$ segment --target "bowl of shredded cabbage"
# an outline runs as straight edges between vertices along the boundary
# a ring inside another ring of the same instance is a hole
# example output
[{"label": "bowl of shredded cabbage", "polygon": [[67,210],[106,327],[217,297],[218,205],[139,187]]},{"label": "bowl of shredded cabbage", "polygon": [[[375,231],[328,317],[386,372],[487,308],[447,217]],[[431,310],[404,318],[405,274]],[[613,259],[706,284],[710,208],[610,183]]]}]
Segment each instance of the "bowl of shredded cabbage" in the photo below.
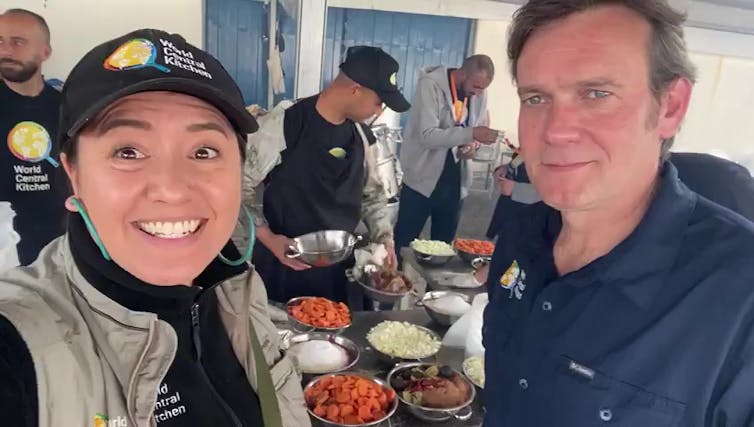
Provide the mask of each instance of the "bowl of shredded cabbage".
[{"label": "bowl of shredded cabbage", "polygon": [[466,376],[473,384],[481,389],[485,388],[484,387],[485,381],[484,360],[483,356],[473,356],[466,359],[463,363],[463,371]]},{"label": "bowl of shredded cabbage", "polygon": [[430,265],[444,265],[456,255],[456,251],[451,245],[443,241],[414,239],[410,245],[418,261]]},{"label": "bowl of shredded cabbage", "polygon": [[406,322],[390,321],[383,321],[371,329],[367,335],[367,340],[376,353],[379,360],[392,365],[408,360],[422,360],[434,357],[439,352],[441,345],[441,338],[434,332],[426,328]]}]

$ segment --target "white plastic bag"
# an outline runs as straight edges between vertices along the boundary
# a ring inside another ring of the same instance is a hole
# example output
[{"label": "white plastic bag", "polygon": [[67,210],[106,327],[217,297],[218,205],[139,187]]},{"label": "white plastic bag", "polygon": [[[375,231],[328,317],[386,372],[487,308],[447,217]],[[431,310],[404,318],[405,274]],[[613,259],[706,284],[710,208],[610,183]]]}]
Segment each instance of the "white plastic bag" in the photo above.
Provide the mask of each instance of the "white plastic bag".
[{"label": "white plastic bag", "polygon": [[10,202],[0,202],[0,272],[2,272],[19,265],[17,249],[17,245],[20,240],[20,237],[13,227],[13,219],[15,215]]},{"label": "white plastic bag", "polygon": [[443,345],[449,347],[464,348],[466,357],[484,354],[484,349],[482,343],[482,333],[483,313],[488,301],[488,295],[485,293],[480,293],[474,297],[472,304],[471,309],[452,325],[446,333],[443,340]]},{"label": "white plastic bag", "polygon": [[488,303],[488,295],[487,292],[476,295],[472,303],[472,307],[470,311],[470,322],[465,344],[465,356],[466,358],[474,356],[483,356],[485,351],[483,344],[482,337],[483,316],[485,308]]}]

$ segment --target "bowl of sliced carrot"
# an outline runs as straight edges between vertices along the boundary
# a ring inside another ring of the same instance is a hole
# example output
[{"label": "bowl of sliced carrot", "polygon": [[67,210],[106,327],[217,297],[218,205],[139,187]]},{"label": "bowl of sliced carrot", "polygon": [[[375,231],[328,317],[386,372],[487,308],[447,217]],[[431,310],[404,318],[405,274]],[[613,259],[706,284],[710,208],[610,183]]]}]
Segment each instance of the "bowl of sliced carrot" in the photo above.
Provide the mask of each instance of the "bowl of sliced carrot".
[{"label": "bowl of sliced carrot", "polygon": [[488,241],[472,239],[465,239],[457,238],[454,243],[454,245],[460,257],[465,261],[470,263],[475,260],[481,258],[490,258],[493,254],[495,247],[494,243]]},{"label": "bowl of sliced carrot", "polygon": [[398,400],[394,389],[386,382],[364,374],[348,372],[345,373],[325,375],[314,379],[305,387],[304,392],[308,410],[311,416],[327,425],[334,426],[371,426],[379,424],[391,417],[398,408]]},{"label": "bowl of sliced carrot", "polygon": [[351,325],[351,314],[349,309],[344,303],[337,303],[328,299],[320,297],[298,297],[289,300],[286,306],[288,316],[294,330],[298,332],[303,332],[322,331],[332,333],[340,333]]}]

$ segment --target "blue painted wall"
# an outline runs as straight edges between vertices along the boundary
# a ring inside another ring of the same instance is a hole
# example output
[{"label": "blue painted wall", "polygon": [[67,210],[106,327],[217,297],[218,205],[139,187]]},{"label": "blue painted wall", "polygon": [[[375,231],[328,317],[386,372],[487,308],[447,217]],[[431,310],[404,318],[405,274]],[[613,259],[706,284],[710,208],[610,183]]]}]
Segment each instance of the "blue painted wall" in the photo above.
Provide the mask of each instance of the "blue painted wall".
[{"label": "blue painted wall", "polygon": [[[348,47],[359,44],[380,46],[399,61],[401,68],[398,79],[408,99],[412,97],[419,70],[424,67],[439,64],[451,66],[458,66],[467,55],[472,22],[468,19],[377,11],[336,8],[328,8],[322,80],[323,86],[331,81],[335,75]],[[266,106],[268,79],[266,60],[268,55],[268,9],[263,2],[252,0],[205,0],[205,48],[219,59],[241,87],[246,103]],[[286,48],[282,55],[286,86],[286,93],[275,97],[276,102],[294,97],[298,17],[287,15],[283,8],[278,6],[278,18],[281,32]]]},{"label": "blue painted wall", "polygon": [[[220,60],[239,85],[243,93],[246,104],[257,104],[267,107],[268,74],[266,62],[268,57],[268,7],[262,2],[254,0],[205,0],[205,48]],[[277,11],[280,30],[285,42],[285,51],[281,53],[287,93],[275,96],[276,101],[294,97],[295,68],[297,41],[297,17],[286,14],[284,9],[279,5]]]},{"label": "blue painted wall", "polygon": [[432,65],[459,66],[467,55],[472,23],[470,19],[355,9],[328,8],[322,79],[323,86],[330,82],[337,74],[339,64],[343,61],[347,48],[354,45],[368,45],[379,46],[392,55],[400,64],[398,81],[408,99],[412,98],[420,69]]}]

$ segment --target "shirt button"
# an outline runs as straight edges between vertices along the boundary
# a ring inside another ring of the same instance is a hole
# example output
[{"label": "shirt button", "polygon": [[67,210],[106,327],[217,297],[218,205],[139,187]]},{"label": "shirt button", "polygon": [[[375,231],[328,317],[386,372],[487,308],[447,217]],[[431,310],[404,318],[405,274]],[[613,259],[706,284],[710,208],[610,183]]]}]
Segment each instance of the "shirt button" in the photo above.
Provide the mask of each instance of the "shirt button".
[{"label": "shirt button", "polygon": [[548,311],[548,312],[552,310],[552,306],[551,302],[547,301],[544,301],[542,305],[542,310],[544,311]]},{"label": "shirt button", "polygon": [[528,389],[528,382],[525,378],[521,378],[519,381],[519,383],[520,387],[524,390]]},{"label": "shirt button", "polygon": [[605,422],[608,422],[612,420],[613,416],[612,411],[609,409],[601,409],[599,413],[600,419]]}]

